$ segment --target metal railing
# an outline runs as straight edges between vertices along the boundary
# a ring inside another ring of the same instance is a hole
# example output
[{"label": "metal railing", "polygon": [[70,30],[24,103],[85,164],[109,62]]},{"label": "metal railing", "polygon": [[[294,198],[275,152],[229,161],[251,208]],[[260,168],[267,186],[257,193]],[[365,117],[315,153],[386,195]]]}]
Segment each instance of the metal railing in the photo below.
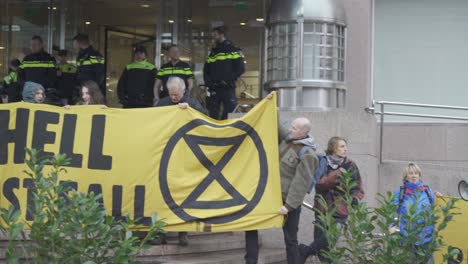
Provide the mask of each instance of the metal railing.
[{"label": "metal railing", "polygon": [[[430,104],[408,103],[403,102],[381,101],[377,101],[373,100],[372,107],[365,108],[366,112],[377,115],[380,115],[380,125],[379,160],[382,164],[383,154],[383,145],[384,125],[384,115],[400,116],[413,117],[438,119],[453,120],[468,121],[468,117],[456,116],[439,115],[421,114],[402,112],[385,111],[385,106],[404,106],[408,107],[429,108],[435,109],[458,110],[464,111],[468,110],[468,107],[455,106],[439,105]],[[375,109],[378,104],[380,111]]]}]

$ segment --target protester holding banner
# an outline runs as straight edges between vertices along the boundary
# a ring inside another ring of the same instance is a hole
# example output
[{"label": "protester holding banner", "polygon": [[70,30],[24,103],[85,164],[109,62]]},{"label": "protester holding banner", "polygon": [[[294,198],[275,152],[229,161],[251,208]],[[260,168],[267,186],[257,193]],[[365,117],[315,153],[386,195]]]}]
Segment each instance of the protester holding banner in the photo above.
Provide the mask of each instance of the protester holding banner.
[{"label": "protester holding banner", "polygon": [[[418,165],[414,163],[409,163],[404,170],[403,177],[403,185],[394,192],[394,198],[393,203],[397,205],[397,212],[399,224],[398,226],[394,226],[389,229],[390,233],[393,233],[399,231],[404,236],[408,236],[409,230],[414,227],[408,226],[407,219],[401,216],[406,215],[412,206],[416,206],[416,214],[421,215],[424,210],[430,210],[435,201],[435,194],[431,188],[423,183],[421,179],[422,175],[422,171]],[[434,227],[433,225],[426,225],[419,235],[419,241],[413,246],[419,247],[432,241],[433,237]],[[425,222],[425,218],[421,217],[417,222],[421,224]],[[417,256],[415,250],[410,251],[415,252],[413,261],[417,261]],[[432,256],[428,263],[429,264],[435,263]]]},{"label": "protester holding banner", "polygon": [[[185,109],[189,106],[197,110],[202,113],[205,113],[205,111],[201,105],[196,101],[185,94],[185,81],[179,77],[172,76],[167,80],[167,85],[169,96],[163,98],[158,102],[156,106],[158,107],[162,106],[179,105],[180,108]],[[187,232],[179,232],[178,238],[179,240],[179,244],[183,246],[188,246],[188,236]],[[152,244],[166,244],[167,242],[165,234],[161,234],[158,238],[152,241]]]},{"label": "protester holding banner", "polygon": [[41,84],[29,81],[24,83],[24,85],[22,95],[23,99],[25,102],[34,103],[43,103],[45,99],[45,90],[43,86]]},{"label": "protester holding banner", "polygon": [[[301,209],[302,203],[313,178],[315,170],[318,165],[318,159],[315,153],[316,147],[314,140],[309,134],[311,129],[311,125],[309,120],[305,118],[298,118],[293,121],[286,137],[280,145],[279,149],[280,155],[280,170],[282,193],[284,205],[279,209],[279,213],[288,217],[283,228],[284,238],[286,246],[288,264],[297,264],[299,259],[297,235]],[[301,156],[302,149],[306,149]]]},{"label": "protester holding banner", "polygon": [[163,98],[158,102],[156,106],[163,106],[178,105],[182,108],[186,108],[189,106],[195,109],[204,114],[206,113],[205,109],[195,100],[189,97],[189,95],[185,94],[185,81],[179,77],[173,76],[168,79],[167,84],[169,95],[168,97]]},{"label": "protester holding banner", "polygon": [[[357,204],[359,200],[363,200],[364,192],[362,188],[362,182],[358,167],[355,162],[347,157],[347,142],[344,138],[335,136],[329,140],[326,152],[327,164],[327,173],[317,183],[315,188],[316,194],[314,204],[315,210],[326,213],[325,209],[320,204],[319,200],[323,198],[327,204],[329,210],[336,208],[336,211],[333,216],[336,222],[345,226],[349,213],[349,209],[342,198],[343,192],[339,190],[342,183],[343,171],[344,170],[352,173],[351,180],[357,184],[349,191],[353,199],[352,204]],[[324,232],[322,228],[322,224],[319,220],[316,213],[314,229],[314,241],[308,246],[303,244],[299,245],[300,259],[299,263],[303,264],[309,255],[317,255],[322,263],[327,263],[331,262],[324,256],[324,251],[328,251],[329,246]]]},{"label": "protester holding banner", "polygon": [[[310,121],[306,118],[295,118],[288,131],[280,126],[279,131],[279,136],[282,141],[279,148],[280,158],[280,173],[283,205],[277,213],[287,216],[283,229],[284,239],[286,247],[287,259],[287,264],[297,264],[299,257],[297,235],[302,203],[314,176],[315,169],[318,165],[318,159],[315,153],[316,145],[313,138],[309,135],[311,128]],[[247,264],[257,263],[258,255],[258,232],[254,230],[246,232],[246,251],[245,260]],[[305,148],[303,155],[298,154]],[[271,94],[266,98],[272,98]]]},{"label": "protester holding banner", "polygon": [[[105,100],[99,87],[96,82],[92,81],[86,81],[82,84],[80,92],[81,98],[77,105],[100,105],[104,107],[105,109],[106,105],[105,104]],[[69,105],[65,105],[64,108],[69,109],[72,107]]]}]

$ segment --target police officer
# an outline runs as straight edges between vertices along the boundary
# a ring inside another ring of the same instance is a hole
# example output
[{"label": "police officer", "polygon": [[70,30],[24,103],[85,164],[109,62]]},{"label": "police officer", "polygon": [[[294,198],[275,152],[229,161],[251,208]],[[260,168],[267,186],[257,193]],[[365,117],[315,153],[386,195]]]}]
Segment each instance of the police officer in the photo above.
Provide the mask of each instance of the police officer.
[{"label": "police officer", "polygon": [[237,100],[235,90],[236,86],[235,85],[236,80],[244,73],[245,69],[244,61],[242,52],[240,48],[234,46],[232,42],[226,39],[226,28],[223,26],[213,28],[212,35],[216,45],[211,51],[204,65],[204,80],[209,89],[209,94],[207,97],[207,105],[209,112],[209,114],[212,118],[219,119],[219,111],[221,103],[223,104],[223,111],[221,119],[227,119],[227,114],[233,111],[237,104]]},{"label": "police officer", "polygon": [[19,68],[20,64],[20,61],[18,59],[14,59],[10,61],[10,70],[7,76],[4,77],[3,85],[3,89],[1,95],[6,99],[5,101],[9,103],[22,101],[21,100],[21,88],[18,82],[18,77],[17,72]]},{"label": "police officer", "polygon": [[85,81],[91,80],[97,83],[99,86],[104,96],[105,94],[105,60],[101,54],[90,45],[89,38],[86,34],[79,33],[73,38],[74,42],[74,47],[79,49],[77,60],[77,80],[79,84],[83,83]]},{"label": "police officer", "polygon": [[77,90],[76,73],[77,71],[76,66],[67,62],[68,57],[67,54],[67,50],[60,50],[58,54],[59,58],[59,61],[57,65],[57,77],[58,75],[57,84],[57,93],[60,98],[62,105],[69,105],[73,104],[73,96],[77,94]]},{"label": "police officer", "polygon": [[155,78],[157,70],[155,66],[146,59],[147,53],[145,46],[137,46],[134,51],[134,61],[126,66],[118,82],[117,88],[119,99],[123,106],[123,108],[138,108],[149,107],[153,105],[153,89],[155,82]]},{"label": "police officer", "polygon": [[168,52],[170,60],[168,63],[164,64],[158,72],[156,78],[157,78],[155,86],[154,91],[155,98],[164,98],[168,96],[168,92],[167,83],[169,77],[174,76],[178,77],[184,80],[186,89],[186,93],[190,94],[193,87],[193,80],[194,76],[189,64],[180,60],[180,53],[179,49],[177,45],[173,44],[169,48]]},{"label": "police officer", "polygon": [[39,36],[33,36],[30,43],[31,54],[25,56],[19,68],[18,75],[18,82],[22,88],[27,81],[40,84],[44,87],[46,96],[46,103],[53,104],[59,104],[56,94],[55,86],[57,78],[56,73],[56,63],[54,58],[48,53],[43,50],[43,39]]}]

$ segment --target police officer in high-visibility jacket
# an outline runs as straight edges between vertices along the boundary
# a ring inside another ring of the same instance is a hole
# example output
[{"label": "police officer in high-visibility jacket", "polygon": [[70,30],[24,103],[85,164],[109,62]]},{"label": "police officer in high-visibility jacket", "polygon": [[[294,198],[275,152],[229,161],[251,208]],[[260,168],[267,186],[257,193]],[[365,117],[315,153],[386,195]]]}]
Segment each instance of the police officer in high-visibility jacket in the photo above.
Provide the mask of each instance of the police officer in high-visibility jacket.
[{"label": "police officer in high-visibility jacket", "polygon": [[213,28],[212,35],[216,45],[211,51],[204,65],[204,78],[205,84],[209,89],[209,94],[207,95],[206,102],[209,114],[212,118],[219,119],[219,113],[221,102],[223,105],[223,112],[220,119],[227,119],[227,114],[233,111],[237,104],[237,100],[235,90],[236,86],[235,85],[236,80],[244,73],[245,69],[243,54],[240,48],[234,46],[231,41],[226,39],[226,28],[223,26]]},{"label": "police officer in high-visibility jacket", "polygon": [[126,66],[119,80],[117,88],[119,99],[124,108],[136,108],[151,107],[153,104],[153,88],[157,71],[155,66],[146,59],[147,53],[145,46],[137,46],[134,51],[134,61]]},{"label": "police officer in high-visibility jacket", "polygon": [[78,90],[77,87],[78,85],[76,79],[76,75],[77,70],[75,64],[68,63],[67,58],[68,60],[68,54],[67,50],[60,50],[58,54],[59,56],[59,61],[57,65],[57,74],[58,78],[57,83],[57,93],[60,98],[62,105],[70,105],[74,104],[73,97],[77,95]]},{"label": "police officer in high-visibility jacket", "polygon": [[20,64],[20,61],[18,59],[14,59],[10,61],[10,70],[7,76],[4,77],[3,82],[3,88],[1,92],[1,94],[4,99],[3,101],[10,103],[14,102],[18,102],[21,101],[21,88],[18,82],[18,77],[17,72],[19,68]]},{"label": "police officer in high-visibility jacket", "polygon": [[77,80],[79,84],[89,80],[96,82],[99,86],[104,96],[105,94],[105,60],[101,54],[91,46],[88,35],[80,33],[73,38],[74,42],[74,47],[79,49],[78,56],[76,60],[77,68]]},{"label": "police officer in high-visibility jacket", "polygon": [[44,87],[46,96],[46,103],[53,104],[57,104],[58,102],[56,94],[55,86],[57,78],[56,73],[56,62],[54,57],[53,57],[43,49],[43,39],[39,36],[33,36],[30,42],[31,53],[23,58],[23,60],[19,68],[18,75],[18,82],[22,88],[27,81],[40,84]]},{"label": "police officer in high-visibility jacket", "polygon": [[180,53],[179,49],[177,45],[173,44],[168,50],[170,61],[165,64],[163,64],[157,74],[154,92],[156,98],[162,98],[169,96],[168,92],[167,83],[169,77],[175,76],[180,78],[184,81],[186,89],[186,94],[189,94],[193,87],[193,81],[194,75],[191,69],[189,64],[180,60]]}]

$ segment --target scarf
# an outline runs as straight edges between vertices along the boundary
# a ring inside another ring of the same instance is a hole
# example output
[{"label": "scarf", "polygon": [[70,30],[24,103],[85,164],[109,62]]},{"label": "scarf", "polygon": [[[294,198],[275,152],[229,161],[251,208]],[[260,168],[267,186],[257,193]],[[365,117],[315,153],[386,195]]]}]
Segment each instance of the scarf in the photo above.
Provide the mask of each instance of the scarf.
[{"label": "scarf", "polygon": [[327,160],[327,164],[331,169],[335,170],[339,168],[343,163],[345,159],[346,158],[340,157],[339,157],[332,155],[328,155],[326,156]]}]

